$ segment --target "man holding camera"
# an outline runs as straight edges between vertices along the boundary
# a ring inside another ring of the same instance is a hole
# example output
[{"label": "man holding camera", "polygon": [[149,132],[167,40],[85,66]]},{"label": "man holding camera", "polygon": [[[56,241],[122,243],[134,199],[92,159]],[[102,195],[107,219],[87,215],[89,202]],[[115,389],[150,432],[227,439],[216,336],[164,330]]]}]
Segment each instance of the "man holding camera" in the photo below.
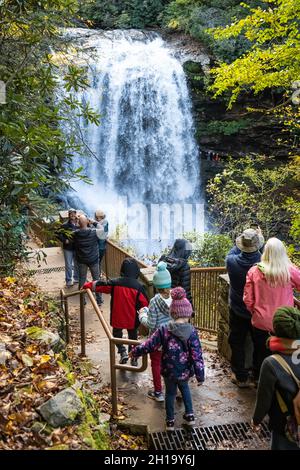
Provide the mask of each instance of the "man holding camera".
[{"label": "man holding camera", "polygon": [[[74,234],[74,244],[77,262],[78,262],[79,282],[79,288],[80,290],[86,281],[88,268],[90,270],[93,281],[99,280],[100,276],[99,263],[99,252],[98,243],[103,235],[103,227],[92,220],[87,218],[84,214],[78,217],[79,225],[79,229]],[[102,296],[100,293],[96,293],[96,300],[99,306],[103,303]]]},{"label": "man holding camera", "polygon": [[78,228],[78,219],[76,214],[76,210],[71,208],[68,212],[68,221],[63,224],[60,228],[57,234],[58,238],[63,244],[63,251],[65,263],[65,274],[66,286],[70,287],[74,285],[72,284],[78,282],[78,268],[77,261],[75,255],[74,241],[73,240],[74,233]]}]

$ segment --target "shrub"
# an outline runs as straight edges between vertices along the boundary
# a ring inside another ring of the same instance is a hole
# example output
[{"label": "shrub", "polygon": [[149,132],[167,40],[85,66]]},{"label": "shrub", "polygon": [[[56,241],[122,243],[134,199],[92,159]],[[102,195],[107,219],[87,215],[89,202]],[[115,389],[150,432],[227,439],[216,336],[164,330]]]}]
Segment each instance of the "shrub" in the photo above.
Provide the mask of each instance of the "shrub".
[{"label": "shrub", "polygon": [[233,244],[231,239],[228,235],[222,234],[217,234],[208,232],[201,234],[194,231],[192,232],[184,233],[184,237],[192,243],[193,247],[192,255],[190,259],[192,265],[197,266],[209,267],[218,266],[224,266],[225,258],[228,252],[232,247]]}]

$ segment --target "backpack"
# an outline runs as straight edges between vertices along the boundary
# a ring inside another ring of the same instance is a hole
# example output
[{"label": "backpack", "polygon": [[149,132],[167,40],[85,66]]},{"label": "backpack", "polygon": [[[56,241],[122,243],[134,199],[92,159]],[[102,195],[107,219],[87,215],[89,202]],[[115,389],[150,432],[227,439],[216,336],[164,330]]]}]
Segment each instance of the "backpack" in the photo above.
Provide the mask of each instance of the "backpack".
[{"label": "backpack", "polygon": [[[286,417],[287,422],[285,428],[285,437],[290,441],[296,443],[300,449],[300,425],[297,423],[295,414],[291,415],[286,404],[278,390],[276,390],[276,397],[280,408],[282,412]],[[295,375],[288,363],[279,355],[276,354],[272,356],[291,377],[293,378],[297,385],[300,391],[300,381]]]}]

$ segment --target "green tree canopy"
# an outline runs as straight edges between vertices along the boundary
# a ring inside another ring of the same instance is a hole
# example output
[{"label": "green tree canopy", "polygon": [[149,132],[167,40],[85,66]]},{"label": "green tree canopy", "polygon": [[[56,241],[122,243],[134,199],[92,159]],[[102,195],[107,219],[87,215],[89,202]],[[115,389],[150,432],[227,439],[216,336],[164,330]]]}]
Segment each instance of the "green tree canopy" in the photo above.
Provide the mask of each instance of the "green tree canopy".
[{"label": "green tree canopy", "polygon": [[252,90],[255,94],[269,89],[285,90],[290,95],[293,82],[300,79],[300,56],[299,52],[300,44],[299,22],[300,12],[300,0],[265,0],[263,7],[251,8],[245,4],[242,4],[250,10],[247,17],[225,27],[213,29],[211,32],[216,40],[223,40],[243,34],[252,44],[250,50],[230,64],[222,63],[211,71],[215,82],[210,86],[216,96],[226,92],[230,92],[229,108],[234,103],[241,92]]},{"label": "green tree canopy", "polygon": [[81,88],[88,86],[84,70],[66,62],[65,73],[61,72],[60,86],[64,88],[64,97],[59,99],[56,92],[58,85],[58,66],[55,61],[55,53],[65,51],[65,42],[61,35],[60,27],[70,25],[70,17],[77,12],[77,0],[24,1],[4,0],[0,6],[0,53],[1,59],[0,78],[6,87],[6,96],[5,103],[0,104],[0,162],[1,168],[0,183],[0,263],[4,270],[14,266],[25,253],[24,242],[24,234],[29,215],[35,212],[45,212],[45,201],[42,196],[50,196],[67,188],[73,178],[81,177],[81,169],[73,169],[71,162],[72,153],[79,150],[78,142],[75,136],[69,136],[67,140],[61,128],[61,121],[67,119],[68,109],[98,123],[98,118],[88,106],[83,106],[74,99],[74,92]]}]

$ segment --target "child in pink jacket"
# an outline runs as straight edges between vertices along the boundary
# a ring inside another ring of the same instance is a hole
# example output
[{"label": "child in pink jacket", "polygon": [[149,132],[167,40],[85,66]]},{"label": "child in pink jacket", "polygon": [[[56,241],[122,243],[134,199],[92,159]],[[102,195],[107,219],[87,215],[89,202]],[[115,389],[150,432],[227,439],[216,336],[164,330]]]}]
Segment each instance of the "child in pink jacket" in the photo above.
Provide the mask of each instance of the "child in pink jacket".
[{"label": "child in pink jacket", "polygon": [[268,350],[266,347],[266,341],[273,330],[273,317],[277,309],[282,306],[294,306],[294,290],[300,290],[300,270],[292,264],[288,257],[285,246],[278,238],[271,238],[267,242],[260,262],[249,270],[246,279],[243,298],[245,304],[247,308],[252,315],[253,336],[255,352],[254,369],[254,379],[258,380],[260,368],[263,361],[269,354]]}]

